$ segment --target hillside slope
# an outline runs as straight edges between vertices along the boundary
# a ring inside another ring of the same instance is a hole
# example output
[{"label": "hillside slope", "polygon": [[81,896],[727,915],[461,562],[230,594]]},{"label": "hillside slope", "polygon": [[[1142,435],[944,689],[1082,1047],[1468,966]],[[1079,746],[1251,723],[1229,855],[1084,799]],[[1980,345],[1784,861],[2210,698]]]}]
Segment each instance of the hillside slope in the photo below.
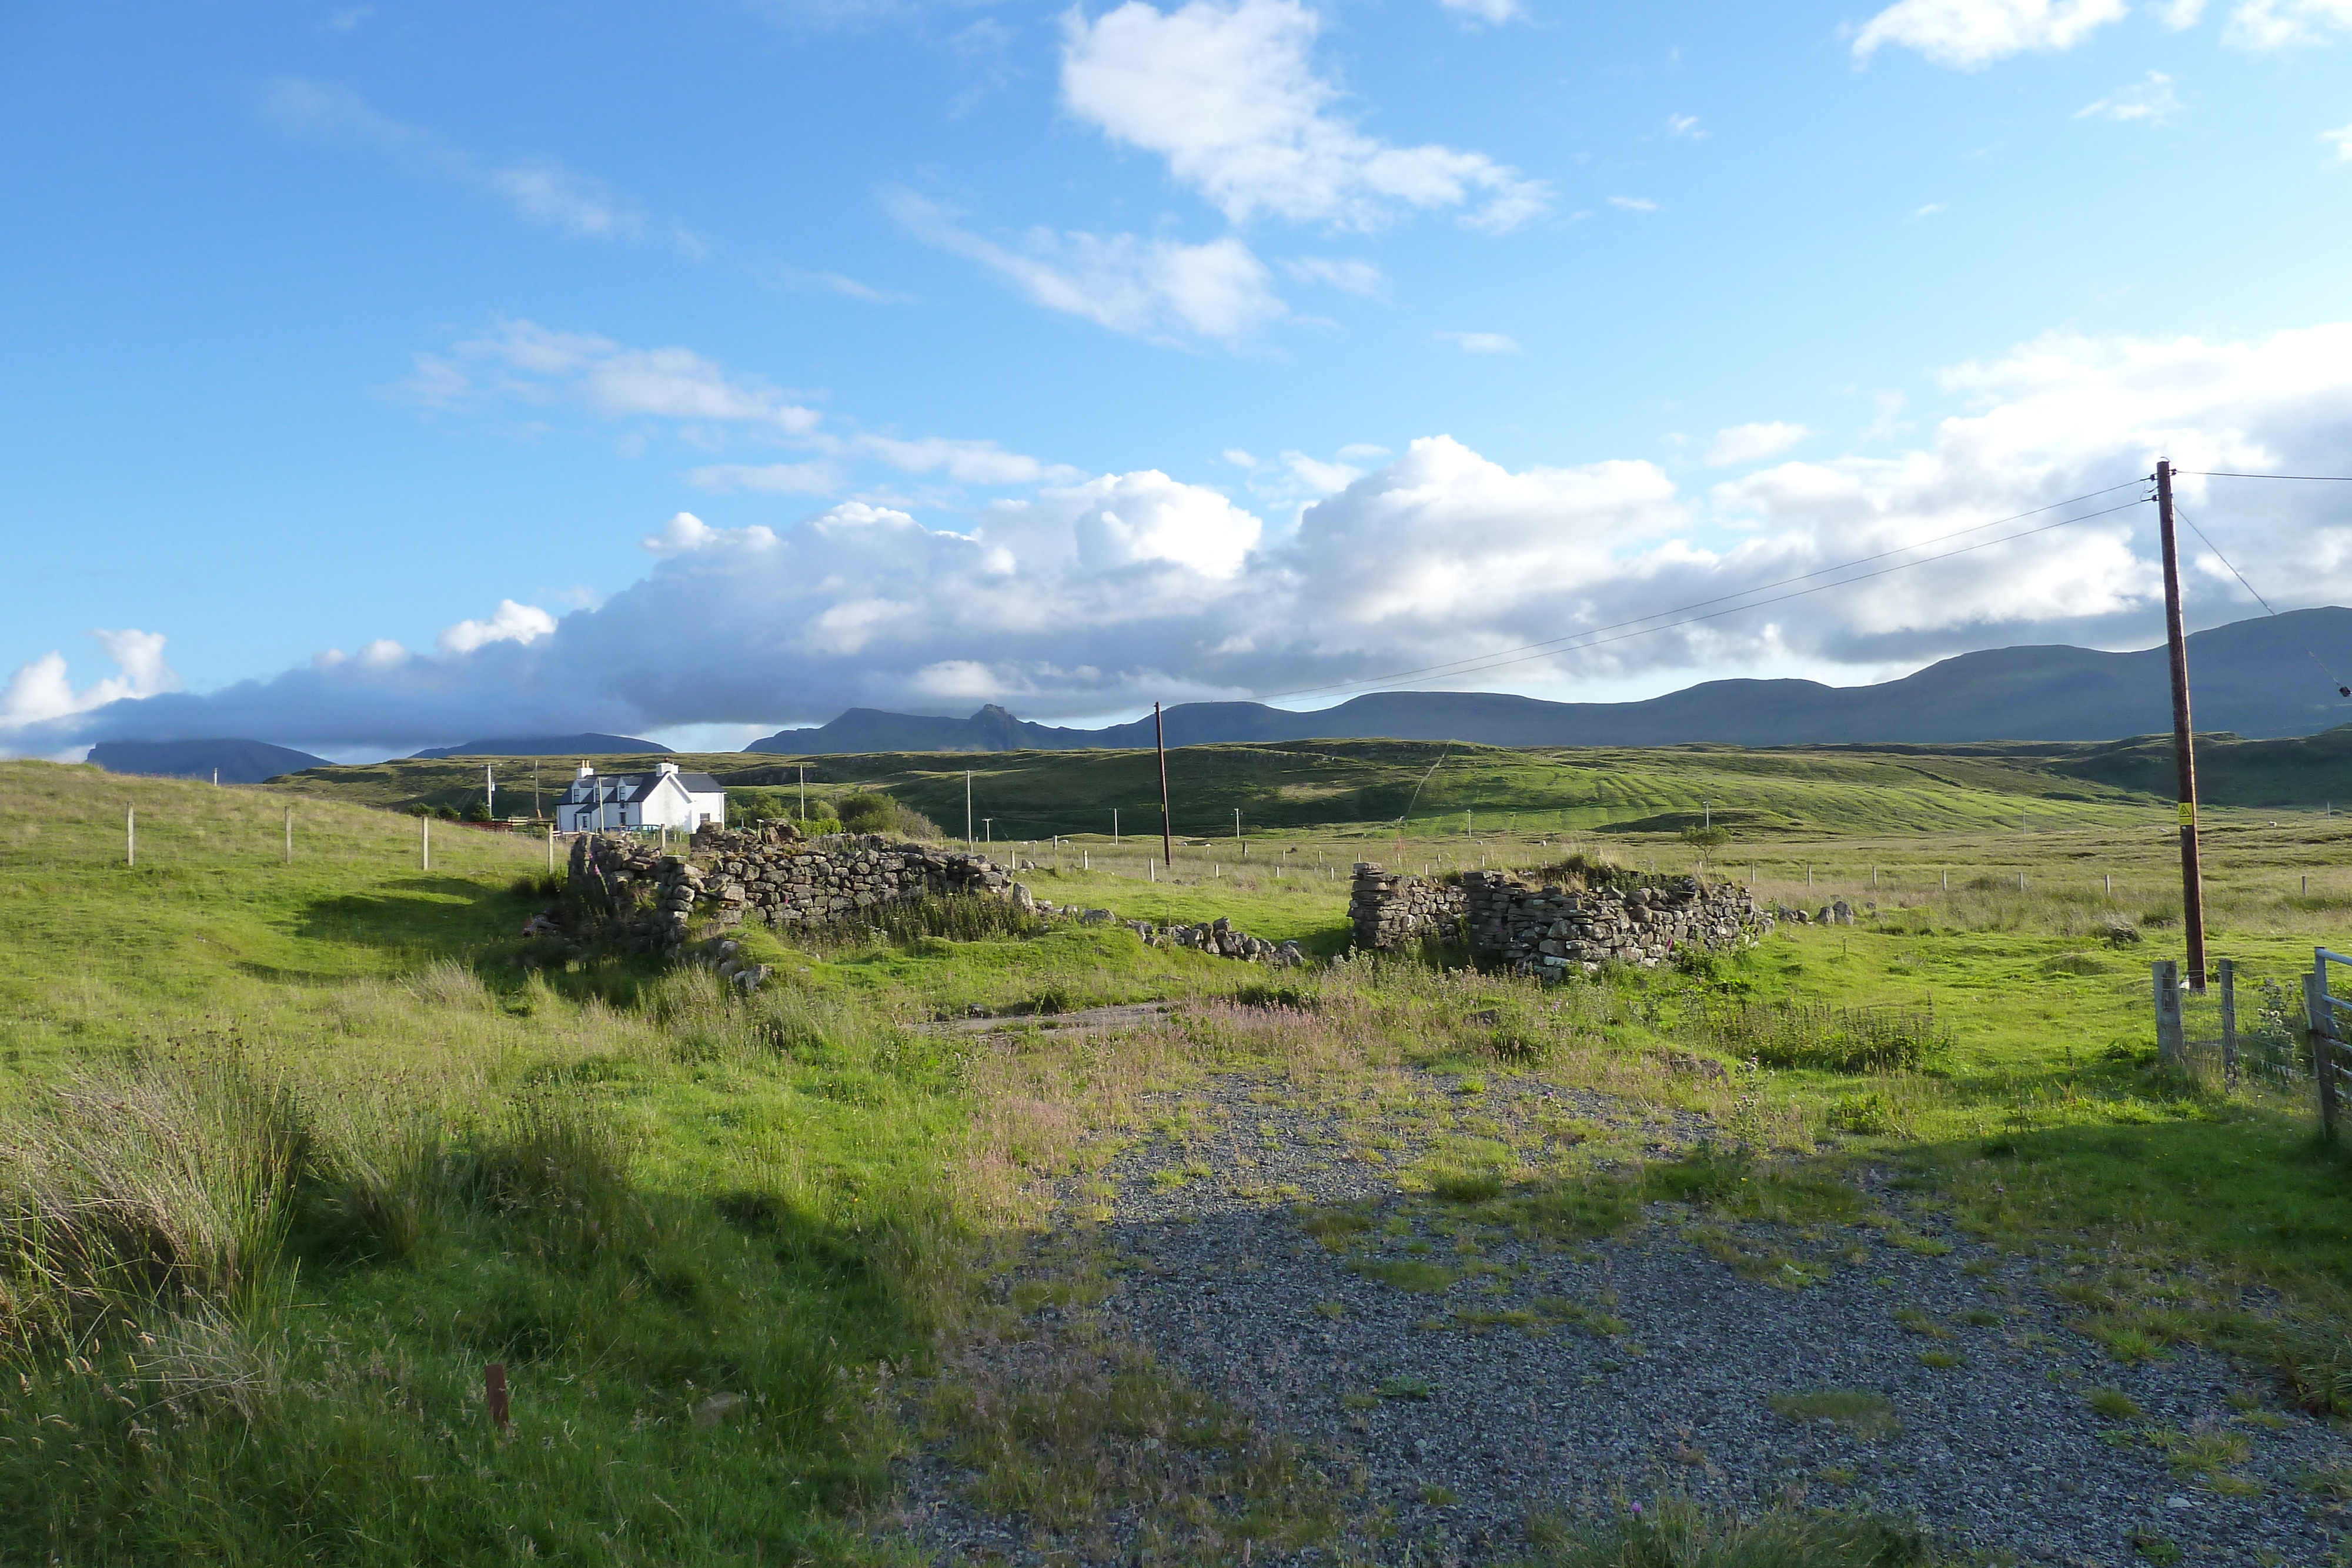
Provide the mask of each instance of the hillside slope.
[{"label": "hillside slope", "polygon": [[[1713,743],[1749,746],[2046,740],[2105,741],[2170,729],[2168,660],[2164,647],[2116,653],[2064,646],[2029,646],[1967,653],[1881,685],[1839,688],[1804,680],[1716,680],[1638,703],[1560,703],[1495,693],[1379,692],[1309,713],[1244,702],[1180,704],[1166,712],[1167,743],[1286,742],[1321,737],[1456,740],[1499,746],[1654,746]],[[2330,671],[2352,672],[2352,609],[2325,608],[2232,623],[2189,638],[2196,714],[2202,727],[2260,738],[2306,735],[2352,720],[2352,699],[2339,694]],[[809,756],[892,751],[991,751],[1150,747],[1155,736],[1150,717],[1094,730],[1035,725],[993,704],[961,720],[853,708],[822,727],[788,730],[752,743],[747,751]]]}]

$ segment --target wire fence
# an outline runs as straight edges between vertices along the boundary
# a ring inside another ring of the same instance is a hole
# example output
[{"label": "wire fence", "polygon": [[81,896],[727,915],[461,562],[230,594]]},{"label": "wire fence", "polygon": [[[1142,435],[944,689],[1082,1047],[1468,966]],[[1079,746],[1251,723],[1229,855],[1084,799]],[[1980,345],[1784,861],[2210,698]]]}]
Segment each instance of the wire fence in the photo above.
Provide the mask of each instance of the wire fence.
[{"label": "wire fence", "polygon": [[2352,1086],[2341,1017],[2352,1013],[2352,1002],[2330,992],[2345,989],[2346,978],[2329,976],[2352,960],[2318,947],[2312,972],[2299,976],[2248,974],[2231,960],[2221,960],[2214,983],[2199,991],[2184,984],[2176,963],[2167,960],[2152,965],[2155,1009],[2159,1053],[2165,1060],[2209,1092],[2266,1100],[2316,1118],[2325,1133],[2335,1135],[2337,1103]]}]

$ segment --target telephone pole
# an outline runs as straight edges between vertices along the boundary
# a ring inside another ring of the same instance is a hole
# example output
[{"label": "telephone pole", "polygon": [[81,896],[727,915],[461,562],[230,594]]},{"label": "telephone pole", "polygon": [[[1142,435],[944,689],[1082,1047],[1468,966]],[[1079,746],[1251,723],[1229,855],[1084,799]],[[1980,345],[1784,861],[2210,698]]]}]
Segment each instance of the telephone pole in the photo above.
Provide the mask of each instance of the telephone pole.
[{"label": "telephone pole", "polygon": [[2178,818],[2180,851],[2188,976],[2192,991],[2201,994],[2206,988],[2206,963],[2191,716],[2172,488],[2173,471],[2168,462],[2160,460],[2155,468],[2165,590],[2177,775]]},{"label": "telephone pole", "polygon": [[1160,704],[1155,702],[1155,735],[1162,803],[1163,831],[1163,859],[1172,871],[1172,831],[1170,810],[1163,717]]}]

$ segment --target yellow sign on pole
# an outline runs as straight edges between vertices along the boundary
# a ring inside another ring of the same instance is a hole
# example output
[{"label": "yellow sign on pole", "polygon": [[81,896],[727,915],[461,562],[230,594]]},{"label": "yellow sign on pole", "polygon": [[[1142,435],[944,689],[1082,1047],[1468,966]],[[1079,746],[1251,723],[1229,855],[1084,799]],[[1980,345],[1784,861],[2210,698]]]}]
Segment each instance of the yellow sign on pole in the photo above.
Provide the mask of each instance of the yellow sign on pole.
[{"label": "yellow sign on pole", "polygon": [[2178,816],[2179,825],[2185,827],[2192,827],[2196,825],[2196,807],[2193,801],[2180,801],[2178,807]]}]

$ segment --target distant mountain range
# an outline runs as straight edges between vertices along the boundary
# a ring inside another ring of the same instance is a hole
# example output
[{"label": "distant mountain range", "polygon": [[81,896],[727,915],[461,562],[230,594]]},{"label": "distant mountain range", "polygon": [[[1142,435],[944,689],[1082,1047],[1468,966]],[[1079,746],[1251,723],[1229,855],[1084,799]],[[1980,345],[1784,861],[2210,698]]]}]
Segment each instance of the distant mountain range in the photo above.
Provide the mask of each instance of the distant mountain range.
[{"label": "distant mountain range", "polygon": [[114,773],[205,779],[217,777],[220,783],[255,783],[307,768],[330,766],[326,759],[295,749],[243,738],[162,742],[109,741],[93,746],[86,760]]},{"label": "distant mountain range", "polygon": [[471,741],[460,745],[421,750],[412,755],[416,758],[437,759],[465,756],[506,757],[573,755],[583,757],[609,755],[672,754],[672,748],[645,739],[593,733],[566,736],[495,738]]},{"label": "distant mountain range", "polygon": [[[2115,739],[2170,730],[2168,658],[2164,646],[2122,653],[2044,644],[1958,654],[1893,682],[1842,688],[1802,680],[1717,680],[1642,702],[1563,703],[1483,693],[1404,692],[1368,694],[1324,710],[1297,713],[1247,702],[1183,704],[1166,711],[1169,745],[1339,738],[1448,739],[1502,746],[1646,746],[1709,742],[1757,747],[1835,743]],[[2352,610],[2334,606],[2236,622],[2188,638],[2194,721],[2199,731],[2230,730],[2250,737],[2307,736],[2352,720],[2352,698],[2339,693],[2336,672],[2352,674]],[[747,746],[746,751],[789,755],[1136,747],[1154,743],[1150,717],[1094,730],[1036,725],[990,704],[967,718],[929,717],[854,707],[823,727],[785,730]]]}]

